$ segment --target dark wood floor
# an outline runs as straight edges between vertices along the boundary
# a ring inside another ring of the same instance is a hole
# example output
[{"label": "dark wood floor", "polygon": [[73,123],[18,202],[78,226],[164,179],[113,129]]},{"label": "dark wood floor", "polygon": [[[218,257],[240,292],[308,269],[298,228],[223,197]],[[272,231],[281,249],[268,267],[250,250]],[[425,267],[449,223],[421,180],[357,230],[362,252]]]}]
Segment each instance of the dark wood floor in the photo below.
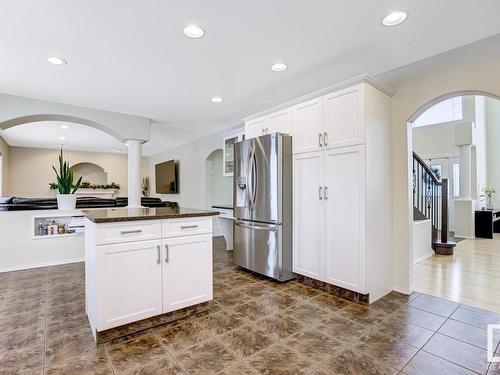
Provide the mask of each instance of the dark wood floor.
[{"label": "dark wood floor", "polygon": [[[173,324],[161,326],[97,346],[94,342],[84,312],[84,264],[76,264],[0,274],[0,374],[259,374],[397,374],[461,374],[484,373],[488,372],[486,330],[487,323],[500,323],[500,317],[492,313],[431,296],[415,293],[410,296],[392,293],[369,307],[354,304],[292,281],[282,284],[259,277],[236,268],[232,264],[232,253],[224,251],[224,243],[217,238],[214,242],[214,301],[209,312]],[[497,351],[500,335],[496,335],[494,347]]]}]

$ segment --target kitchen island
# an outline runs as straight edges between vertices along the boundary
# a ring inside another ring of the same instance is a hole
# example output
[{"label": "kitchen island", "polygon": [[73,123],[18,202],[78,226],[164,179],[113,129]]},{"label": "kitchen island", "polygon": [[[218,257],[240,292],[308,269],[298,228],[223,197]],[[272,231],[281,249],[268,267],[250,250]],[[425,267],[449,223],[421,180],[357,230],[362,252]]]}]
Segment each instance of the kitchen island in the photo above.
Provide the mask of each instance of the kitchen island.
[{"label": "kitchen island", "polygon": [[[163,208],[109,209],[83,211],[85,218],[85,247],[86,311],[96,342],[102,333],[120,326],[169,313],[209,301],[213,298],[212,287],[212,216],[217,215],[216,211],[191,209],[175,207],[161,207]],[[172,320],[166,316],[165,321]]]}]

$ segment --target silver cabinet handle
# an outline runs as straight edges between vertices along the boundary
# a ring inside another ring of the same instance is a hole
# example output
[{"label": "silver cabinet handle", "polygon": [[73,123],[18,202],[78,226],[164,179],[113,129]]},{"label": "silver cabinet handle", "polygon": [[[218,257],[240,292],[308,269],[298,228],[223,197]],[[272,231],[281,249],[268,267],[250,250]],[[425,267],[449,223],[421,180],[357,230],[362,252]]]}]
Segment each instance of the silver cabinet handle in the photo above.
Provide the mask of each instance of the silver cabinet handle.
[{"label": "silver cabinet handle", "polygon": [[136,230],[128,230],[120,231],[121,235],[131,234],[138,233],[142,233],[142,230],[140,229]]},{"label": "silver cabinet handle", "polygon": [[327,132],[324,132],[324,137],[323,135],[324,142],[324,146],[328,146],[328,136]]},{"label": "silver cabinet handle", "polygon": [[191,229],[196,228],[199,226],[196,224],[192,225],[186,225],[179,227],[182,229]]},{"label": "silver cabinet handle", "polygon": [[324,189],[324,195],[326,201],[328,198],[328,186],[325,186]]},{"label": "silver cabinet handle", "polygon": [[265,128],[262,128],[261,130],[261,134],[264,135],[265,133]]},{"label": "silver cabinet handle", "polygon": [[319,147],[322,147],[323,146],[322,137],[323,136],[322,133],[319,133],[318,135],[318,139]]},{"label": "silver cabinet handle", "polygon": [[322,200],[323,199],[322,194],[322,188],[320,185],[319,190],[319,199]]},{"label": "silver cabinet handle", "polygon": [[168,244],[165,244],[166,253],[165,262],[168,263],[169,263],[169,248]]},{"label": "silver cabinet handle", "polygon": [[161,249],[160,245],[157,245],[157,264],[160,264],[161,262]]}]

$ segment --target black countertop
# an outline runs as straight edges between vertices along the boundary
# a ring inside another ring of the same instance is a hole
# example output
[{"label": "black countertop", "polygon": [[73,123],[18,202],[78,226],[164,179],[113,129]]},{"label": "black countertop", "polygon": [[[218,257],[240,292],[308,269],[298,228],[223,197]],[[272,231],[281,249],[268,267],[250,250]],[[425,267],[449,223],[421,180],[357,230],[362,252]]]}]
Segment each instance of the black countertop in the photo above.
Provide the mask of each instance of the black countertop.
[{"label": "black countertop", "polygon": [[220,205],[213,205],[212,208],[224,209],[228,209],[233,210],[233,206],[229,204],[228,205],[222,204]]},{"label": "black countertop", "polygon": [[124,208],[110,209],[82,210],[83,214],[91,221],[95,223],[126,222],[125,221],[151,220],[164,219],[170,219],[192,217],[214,216],[220,213],[216,211],[176,207],[160,207],[158,208]]}]

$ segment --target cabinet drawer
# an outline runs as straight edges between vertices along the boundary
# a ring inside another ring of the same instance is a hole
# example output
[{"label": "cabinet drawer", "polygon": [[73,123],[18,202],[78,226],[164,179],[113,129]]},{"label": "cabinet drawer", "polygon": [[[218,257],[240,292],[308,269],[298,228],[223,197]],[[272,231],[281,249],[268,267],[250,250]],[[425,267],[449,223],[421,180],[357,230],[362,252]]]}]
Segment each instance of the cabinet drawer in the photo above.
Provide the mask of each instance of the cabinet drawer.
[{"label": "cabinet drawer", "polygon": [[202,234],[212,233],[212,217],[206,218],[193,218],[177,219],[163,220],[162,225],[162,237],[165,238],[182,236]]},{"label": "cabinet drawer", "polygon": [[126,223],[122,222],[118,223],[102,224],[98,224],[96,227],[96,244],[99,245],[150,240],[161,238],[161,220],[147,220],[145,221],[135,221]]}]

